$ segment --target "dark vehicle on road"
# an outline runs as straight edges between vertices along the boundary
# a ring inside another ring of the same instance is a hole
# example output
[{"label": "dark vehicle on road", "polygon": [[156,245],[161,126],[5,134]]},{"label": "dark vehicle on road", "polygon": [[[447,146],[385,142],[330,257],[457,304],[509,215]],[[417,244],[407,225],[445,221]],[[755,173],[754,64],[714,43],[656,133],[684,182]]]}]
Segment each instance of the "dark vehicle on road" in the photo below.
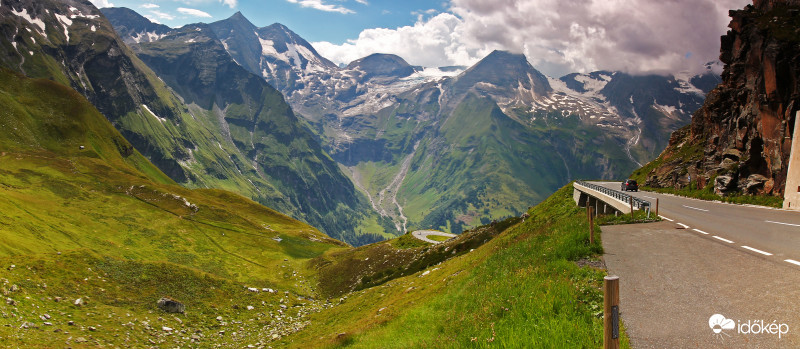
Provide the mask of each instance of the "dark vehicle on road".
[{"label": "dark vehicle on road", "polygon": [[638,191],[638,185],[636,181],[631,179],[625,180],[627,181],[622,182],[621,189],[623,191]]}]

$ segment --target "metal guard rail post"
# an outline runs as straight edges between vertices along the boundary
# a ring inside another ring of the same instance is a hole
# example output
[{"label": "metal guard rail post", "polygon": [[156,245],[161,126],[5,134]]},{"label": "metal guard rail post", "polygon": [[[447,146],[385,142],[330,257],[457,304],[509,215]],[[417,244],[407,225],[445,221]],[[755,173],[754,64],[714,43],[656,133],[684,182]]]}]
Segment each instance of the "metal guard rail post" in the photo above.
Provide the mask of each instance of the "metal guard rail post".
[{"label": "metal guard rail post", "polygon": [[651,203],[648,201],[637,198],[625,193],[594,184],[581,180],[575,181],[580,185],[603,193],[607,195],[620,200],[626,203],[630,202],[631,197],[632,198],[634,207],[640,210],[645,210],[648,218],[650,213]]}]

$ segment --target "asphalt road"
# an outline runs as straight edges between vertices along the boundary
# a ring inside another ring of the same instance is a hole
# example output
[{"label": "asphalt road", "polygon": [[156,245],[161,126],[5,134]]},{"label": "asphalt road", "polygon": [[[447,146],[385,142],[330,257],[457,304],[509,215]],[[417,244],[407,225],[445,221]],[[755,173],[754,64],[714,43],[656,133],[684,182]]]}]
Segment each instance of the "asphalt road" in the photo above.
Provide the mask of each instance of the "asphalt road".
[{"label": "asphalt road", "polygon": [[[800,272],[800,212],[753,206],[747,206],[712,202],[657,193],[640,191],[641,192],[627,192],[634,196],[650,201],[653,206],[659,198],[659,216],[703,237],[766,257],[777,262],[790,264]],[[620,182],[594,182],[615,190],[620,190]]]},{"label": "asphalt road", "polygon": [[427,236],[431,235],[444,236],[449,238],[457,236],[456,235],[439,231],[427,230],[418,230],[411,233],[414,237],[423,241],[435,244],[441,243],[441,241],[437,241],[427,238]]},{"label": "asphalt road", "polygon": [[[657,223],[610,226],[603,226],[602,240],[605,252],[604,258],[609,274],[620,275],[620,309],[621,317],[634,348],[793,348],[800,347],[800,278],[800,266],[793,261],[800,261],[800,213],[788,211],[716,203],[646,192],[630,193],[652,202],[659,198],[659,214],[668,220]],[[733,327],[714,330],[711,326],[720,318],[714,314],[720,314]],[[603,184],[612,189],[619,190],[619,181]],[[768,325],[766,330],[748,325],[758,323]]]}]

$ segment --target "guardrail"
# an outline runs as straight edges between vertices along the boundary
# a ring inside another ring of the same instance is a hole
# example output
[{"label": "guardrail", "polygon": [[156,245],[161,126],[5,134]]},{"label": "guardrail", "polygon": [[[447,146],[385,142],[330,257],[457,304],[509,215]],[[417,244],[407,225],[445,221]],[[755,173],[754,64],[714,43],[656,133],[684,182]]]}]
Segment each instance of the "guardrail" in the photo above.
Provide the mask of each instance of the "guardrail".
[{"label": "guardrail", "polygon": [[649,201],[643,200],[623,192],[611,189],[591,183],[581,180],[576,181],[576,183],[582,186],[595,190],[626,203],[630,203],[632,198],[633,207],[640,210],[644,210],[647,212],[647,216],[649,217],[651,204]]}]

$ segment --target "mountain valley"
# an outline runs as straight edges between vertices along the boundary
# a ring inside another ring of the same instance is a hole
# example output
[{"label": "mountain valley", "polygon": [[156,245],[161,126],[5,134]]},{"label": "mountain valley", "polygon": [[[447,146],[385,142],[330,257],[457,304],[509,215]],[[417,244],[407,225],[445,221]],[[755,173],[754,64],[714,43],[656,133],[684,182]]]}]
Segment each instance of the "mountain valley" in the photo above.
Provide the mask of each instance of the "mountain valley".
[{"label": "mountain valley", "polygon": [[[98,8],[88,0],[0,0],[0,205],[0,342],[3,346],[37,348],[72,347],[331,348],[600,347],[604,341],[604,278],[614,270],[604,260],[604,225],[652,222],[650,211],[596,217],[577,204],[573,180],[637,178],[642,185],[679,194],[694,190],[714,199],[780,200],[786,183],[793,115],[798,109],[800,0],[760,0],[731,13],[731,30],[721,39],[721,62],[709,62],[695,73],[644,75],[602,70],[551,77],[539,71],[524,54],[496,49],[470,66],[422,67],[393,54],[374,53],[345,64],[336,64],[280,22],[260,28],[239,12],[224,20],[171,27],[159,24],[128,8]],[[679,229],[668,221],[656,223],[685,244],[687,233],[727,252],[734,242],[696,229]],[[421,230],[452,232],[433,242],[418,239],[411,232]],[[771,264],[749,241],[741,252]],[[627,348],[636,337],[622,326],[618,340]],[[798,262],[775,254],[784,271],[794,271]],[[715,265],[698,265],[698,272],[713,274]],[[656,255],[651,262],[670,266]],[[645,307],[658,302],[645,296]]]},{"label": "mountain valley", "polygon": [[[546,77],[529,64],[524,56],[497,50],[469,69],[417,67],[394,55],[372,54],[340,68],[318,54],[309,43],[281,24],[258,28],[239,13],[209,26],[234,61],[279,89],[297,114],[306,120],[325,150],[338,163],[381,218],[382,234],[399,234],[412,229],[433,228],[456,232],[504,217],[519,215],[529,204],[538,202],[569,180],[578,178],[621,177],[653,158],[666,144],[672,131],[686,124],[717,78],[710,64],[705,75],[675,77],[630,75],[613,72],[568,75],[558,79]],[[122,16],[112,18],[123,38],[135,48],[153,47],[157,42],[137,42],[138,38],[163,36],[158,32],[130,31]],[[464,124],[476,126],[467,133],[454,129]]]}]

